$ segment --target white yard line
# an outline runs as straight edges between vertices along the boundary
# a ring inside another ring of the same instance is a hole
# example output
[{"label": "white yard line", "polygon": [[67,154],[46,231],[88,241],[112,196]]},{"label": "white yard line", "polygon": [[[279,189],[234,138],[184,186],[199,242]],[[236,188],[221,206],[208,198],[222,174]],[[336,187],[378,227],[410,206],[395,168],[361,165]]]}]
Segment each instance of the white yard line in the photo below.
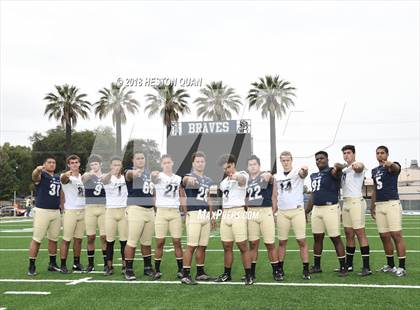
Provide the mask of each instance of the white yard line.
[{"label": "white yard line", "polygon": [[13,295],[50,295],[51,293],[52,292],[40,291],[6,291],[2,294]]},{"label": "white yard line", "polygon": [[84,277],[86,278],[82,278],[68,283],[65,285],[76,285],[84,282],[88,282],[88,281],[93,278],[90,277]]}]

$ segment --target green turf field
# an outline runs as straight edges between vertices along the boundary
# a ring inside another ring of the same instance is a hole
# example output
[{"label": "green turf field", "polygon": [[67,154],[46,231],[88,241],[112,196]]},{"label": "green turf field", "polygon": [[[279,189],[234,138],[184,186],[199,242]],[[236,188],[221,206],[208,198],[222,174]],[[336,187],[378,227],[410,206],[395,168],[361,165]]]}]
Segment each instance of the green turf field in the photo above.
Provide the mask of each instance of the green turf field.
[{"label": "green turf field", "polygon": [[[266,253],[262,244],[257,268],[257,278],[255,286],[245,286],[240,281],[243,271],[239,255],[236,250],[233,271],[233,282],[228,284],[211,284],[201,283],[195,286],[183,286],[175,279],[176,265],[171,245],[166,246],[161,268],[164,275],[160,281],[154,282],[142,276],[143,264],[140,254],[134,264],[138,281],[126,282],[119,272],[119,250],[115,253],[116,274],[108,278],[100,274],[72,274],[66,275],[47,272],[48,255],[46,251],[46,241],[44,241],[37,262],[37,276],[33,278],[26,277],[27,267],[27,250],[31,237],[32,222],[28,219],[0,219],[0,309],[157,309],[199,309],[204,308],[227,309],[402,309],[420,309],[420,216],[403,216],[403,224],[407,247],[407,277],[398,278],[390,274],[374,273],[371,277],[361,278],[352,272],[347,278],[340,278],[332,271],[338,264],[330,241],[326,238],[322,262],[323,273],[314,275],[310,281],[301,280],[301,264],[296,244],[292,237],[289,241],[288,250],[285,262],[285,280],[280,283],[273,282],[271,276],[271,267],[268,262]],[[223,254],[218,231],[214,231],[210,241],[206,261],[206,272],[214,277],[223,271]],[[371,248],[371,266],[374,271],[386,262],[374,221],[369,218],[366,226]],[[49,295],[16,295],[4,294],[9,291],[28,291],[49,292]],[[101,252],[97,249],[96,258],[97,270],[102,270]],[[357,251],[354,264],[357,272],[361,266],[361,257]],[[82,256],[82,263],[86,265],[87,259],[85,251]],[[68,267],[72,261],[72,253],[70,252]],[[310,247],[312,247],[312,238],[308,237]],[[195,267],[191,268],[195,276]],[[310,226],[307,231],[310,237]],[[82,278],[82,282],[74,282]]]}]

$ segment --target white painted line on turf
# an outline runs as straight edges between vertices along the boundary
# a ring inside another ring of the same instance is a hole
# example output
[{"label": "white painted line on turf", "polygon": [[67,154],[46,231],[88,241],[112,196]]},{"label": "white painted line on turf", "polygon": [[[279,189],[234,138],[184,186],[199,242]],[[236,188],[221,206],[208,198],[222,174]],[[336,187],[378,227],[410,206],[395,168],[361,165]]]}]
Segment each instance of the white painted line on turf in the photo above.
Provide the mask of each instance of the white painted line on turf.
[{"label": "white painted line on turf", "polygon": [[65,285],[75,285],[85,282],[89,281],[89,280],[93,278],[90,277],[84,277],[86,278],[82,278],[68,283]]},{"label": "white painted line on turf", "polygon": [[64,283],[71,282],[72,280],[54,279],[0,279],[0,282],[15,282],[20,283],[18,282],[29,283],[53,283],[55,282],[60,283]]},{"label": "white painted line on turf", "polygon": [[2,294],[13,295],[50,295],[51,293],[52,292],[40,291],[6,291]]},{"label": "white painted line on turf", "polygon": [[0,310],[6,310],[8,309],[4,307],[0,307]]}]

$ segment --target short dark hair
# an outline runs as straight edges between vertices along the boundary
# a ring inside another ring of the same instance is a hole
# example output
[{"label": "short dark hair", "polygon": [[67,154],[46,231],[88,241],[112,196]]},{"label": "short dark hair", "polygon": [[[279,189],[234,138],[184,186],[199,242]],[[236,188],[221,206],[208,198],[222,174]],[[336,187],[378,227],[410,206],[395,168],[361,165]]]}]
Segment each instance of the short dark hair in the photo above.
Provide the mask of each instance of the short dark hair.
[{"label": "short dark hair", "polygon": [[96,154],[93,154],[89,157],[88,162],[89,164],[95,162],[102,163],[103,160],[101,156]]},{"label": "short dark hair", "polygon": [[67,165],[70,161],[71,160],[78,160],[80,164],[80,160],[81,161],[79,156],[74,154],[70,155],[66,158],[66,161]]},{"label": "short dark hair", "polygon": [[111,156],[110,163],[111,163],[116,160],[119,161],[123,162],[122,161],[122,158],[119,156],[113,156],[112,158]]},{"label": "short dark hair", "polygon": [[256,160],[259,166],[260,165],[261,165],[259,157],[257,157],[257,156],[253,154],[254,155],[250,155],[252,156],[248,159],[248,164],[249,162],[249,161],[254,160]]},{"label": "short dark hair", "polygon": [[171,159],[172,161],[172,159],[171,155],[167,154],[163,154],[165,155],[162,155],[160,160],[162,161],[163,160],[167,158]]},{"label": "short dark hair", "polygon": [[54,159],[52,160],[57,161],[55,157],[56,156],[51,155],[47,155],[44,159],[43,161],[44,165],[48,159]]},{"label": "short dark hair", "polygon": [[327,159],[328,157],[328,153],[325,151],[319,151],[315,153],[315,157],[318,155],[324,155]]},{"label": "short dark hair", "polygon": [[219,166],[223,166],[225,164],[229,164],[234,163],[236,166],[236,157],[234,155],[230,154],[226,154],[224,155],[223,155],[219,158],[218,163]]},{"label": "short dark hair", "polygon": [[192,162],[194,161],[196,157],[200,157],[206,159],[206,157],[204,153],[205,152],[199,151],[195,152],[192,155]]},{"label": "short dark hair", "polygon": [[383,145],[379,146],[376,148],[376,152],[378,149],[383,149],[388,155],[389,153],[389,151],[387,147]]},{"label": "short dark hair", "polygon": [[344,152],[346,150],[350,150],[354,153],[356,152],[355,150],[355,146],[353,145],[346,145],[342,147],[341,151]]}]

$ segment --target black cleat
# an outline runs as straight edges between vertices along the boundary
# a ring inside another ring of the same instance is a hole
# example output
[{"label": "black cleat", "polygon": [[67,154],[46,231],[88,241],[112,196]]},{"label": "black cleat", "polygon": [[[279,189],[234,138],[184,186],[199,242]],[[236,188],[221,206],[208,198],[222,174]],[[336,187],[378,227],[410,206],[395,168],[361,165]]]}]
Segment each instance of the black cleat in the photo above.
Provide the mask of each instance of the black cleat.
[{"label": "black cleat", "polygon": [[127,281],[131,281],[136,280],[136,277],[132,269],[125,269],[124,274],[124,276]]},{"label": "black cleat", "polygon": [[197,282],[194,281],[191,277],[192,276],[185,276],[187,277],[182,277],[181,279],[181,283],[188,285],[197,285]]},{"label": "black cleat", "polygon": [[66,274],[70,273],[68,270],[66,265],[62,265],[60,268],[60,273]]},{"label": "black cleat", "polygon": [[321,267],[319,266],[313,266],[311,267],[309,272],[312,274],[317,273],[322,273]]},{"label": "black cleat", "polygon": [[110,276],[113,275],[114,271],[114,269],[115,268],[106,266],[105,269],[104,275],[106,276]]},{"label": "black cleat", "polygon": [[246,277],[245,281],[245,285],[250,285],[254,284],[254,281],[252,276],[248,277]]},{"label": "black cleat", "polygon": [[35,276],[37,275],[36,270],[36,269],[35,265],[30,265],[28,268],[28,270],[27,275],[30,276]]},{"label": "black cleat", "polygon": [[[246,275],[244,275],[241,277],[241,281],[245,281],[246,279]],[[252,276],[253,280],[256,280],[256,275],[254,275]]]},{"label": "black cleat", "polygon": [[281,270],[278,271],[274,273],[273,274],[273,279],[276,281],[283,281],[284,279],[284,278],[281,272],[279,271]]},{"label": "black cleat", "polygon": [[84,266],[82,264],[78,263],[79,264],[74,264],[72,269],[74,270],[72,271],[80,272],[84,272],[85,270],[84,271]]},{"label": "black cleat", "polygon": [[183,277],[183,275],[181,271],[178,271],[176,275],[176,276],[178,279],[182,279]]},{"label": "black cleat", "polygon": [[161,273],[163,272],[158,271],[156,272],[155,272],[153,276],[153,280],[157,280],[161,278],[163,274]]},{"label": "black cleat", "polygon": [[204,273],[200,275],[197,275],[195,278],[196,281],[214,281],[216,278],[211,277],[205,273]]},{"label": "black cleat", "polygon": [[56,265],[58,264],[53,263],[55,264],[49,264],[48,267],[48,271],[53,272],[60,272],[60,268]]},{"label": "black cleat", "polygon": [[[353,272],[353,266],[347,266],[347,272]],[[340,268],[337,268],[333,270],[336,272],[340,272]]]},{"label": "black cleat", "polygon": [[223,274],[217,277],[214,281],[215,282],[227,282],[232,280],[231,276],[225,273],[223,273]]},{"label": "black cleat", "polygon": [[305,280],[309,280],[311,279],[310,272],[306,270],[304,270],[302,276],[303,279]]},{"label": "black cleat", "polygon": [[283,278],[285,276],[284,269],[283,268],[279,268],[279,271]]},{"label": "black cleat", "polygon": [[152,268],[148,267],[150,268],[145,268],[144,270],[144,274],[145,276],[154,277],[155,273],[155,272]]},{"label": "black cleat", "polygon": [[348,271],[345,269],[341,269],[338,273],[339,277],[344,277],[348,276]]},{"label": "black cleat", "polygon": [[366,276],[372,275],[372,271],[368,268],[362,268],[362,270],[359,274],[358,272],[358,275],[363,277]]},{"label": "black cleat", "polygon": [[95,271],[94,266],[88,265],[85,271],[85,273],[89,273],[93,271]]}]

